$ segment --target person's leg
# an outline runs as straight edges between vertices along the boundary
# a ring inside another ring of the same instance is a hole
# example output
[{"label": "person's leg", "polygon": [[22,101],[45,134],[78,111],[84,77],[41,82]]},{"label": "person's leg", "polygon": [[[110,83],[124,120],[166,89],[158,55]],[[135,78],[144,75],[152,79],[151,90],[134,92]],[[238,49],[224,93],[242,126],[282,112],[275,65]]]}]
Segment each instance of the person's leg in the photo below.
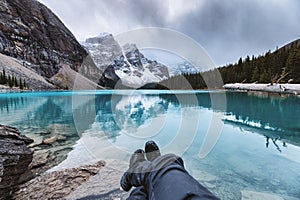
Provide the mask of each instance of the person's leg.
[{"label": "person's leg", "polygon": [[152,165],[156,170],[152,171],[152,175],[149,176],[148,185],[153,186],[148,188],[148,196],[153,196],[153,199],[157,199],[190,200],[207,199],[215,200],[219,199],[214,195],[206,188],[203,186],[186,171],[184,167],[184,163],[181,157],[177,156],[173,154],[166,154],[162,156],[161,155],[159,148],[154,141],[148,141],[145,145],[146,158],[150,161]]},{"label": "person's leg", "polygon": [[143,186],[139,186],[141,187],[134,188],[130,194],[130,196],[126,199],[129,200],[147,200],[148,198],[147,192]]}]

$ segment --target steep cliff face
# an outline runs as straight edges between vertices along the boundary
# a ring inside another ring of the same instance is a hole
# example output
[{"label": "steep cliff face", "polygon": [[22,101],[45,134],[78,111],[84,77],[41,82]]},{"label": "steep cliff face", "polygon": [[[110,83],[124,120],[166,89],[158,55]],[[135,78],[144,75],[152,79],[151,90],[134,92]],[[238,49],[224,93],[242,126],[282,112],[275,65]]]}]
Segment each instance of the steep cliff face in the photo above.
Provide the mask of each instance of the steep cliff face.
[{"label": "steep cliff face", "polygon": [[[35,0],[0,0],[0,53],[17,59],[22,66],[43,77],[51,84],[57,85],[56,87],[73,89],[74,81],[84,82],[86,78],[93,82],[97,83],[102,73],[88,56],[87,51],[81,46],[73,35],[52,11],[42,4]],[[18,78],[25,75],[12,74]],[[64,73],[65,69],[69,69],[69,73]],[[32,84],[32,89],[39,88]],[[66,75],[72,75],[72,77],[66,77]],[[7,68],[5,65],[3,69]],[[48,88],[54,88],[52,86]]]},{"label": "steep cliff face", "polygon": [[56,16],[45,6],[35,0],[0,0],[0,52],[9,56],[22,59],[37,66],[32,66],[40,75],[49,78],[58,72],[62,64],[68,65],[76,71],[81,64],[87,53],[76,40],[72,34]]}]

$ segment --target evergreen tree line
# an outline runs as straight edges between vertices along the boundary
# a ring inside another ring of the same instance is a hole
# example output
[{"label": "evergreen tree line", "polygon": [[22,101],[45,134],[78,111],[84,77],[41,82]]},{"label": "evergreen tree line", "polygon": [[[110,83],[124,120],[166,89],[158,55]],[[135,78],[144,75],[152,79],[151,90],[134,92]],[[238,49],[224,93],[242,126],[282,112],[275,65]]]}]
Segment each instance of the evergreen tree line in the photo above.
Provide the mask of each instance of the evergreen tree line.
[{"label": "evergreen tree line", "polygon": [[6,85],[10,87],[10,88],[15,87],[20,87],[18,88],[23,89],[28,88],[28,86],[25,80],[20,78],[18,80],[14,75],[10,76],[12,75],[6,75],[6,73],[4,69],[2,70],[4,71],[0,72],[0,85]]},{"label": "evergreen tree line", "polygon": [[[193,89],[202,89],[208,86],[213,87],[222,87],[223,84],[240,82],[255,83],[253,82],[263,83],[300,83],[300,39],[272,52],[270,50],[263,55],[256,57],[252,55],[251,59],[248,55],[245,59],[240,58],[237,63],[221,67],[200,73],[192,74],[186,74],[174,76],[159,83],[159,85],[162,85],[171,89],[186,89],[187,81]],[[222,78],[223,82],[218,78],[216,70],[218,70]]]},{"label": "evergreen tree line", "polygon": [[204,89],[208,87],[211,88],[220,88],[224,85],[223,84],[222,78],[217,70],[219,69],[215,69],[205,72],[198,73],[192,74],[187,74],[177,75],[173,76],[168,79],[162,81],[156,85],[156,89]]}]

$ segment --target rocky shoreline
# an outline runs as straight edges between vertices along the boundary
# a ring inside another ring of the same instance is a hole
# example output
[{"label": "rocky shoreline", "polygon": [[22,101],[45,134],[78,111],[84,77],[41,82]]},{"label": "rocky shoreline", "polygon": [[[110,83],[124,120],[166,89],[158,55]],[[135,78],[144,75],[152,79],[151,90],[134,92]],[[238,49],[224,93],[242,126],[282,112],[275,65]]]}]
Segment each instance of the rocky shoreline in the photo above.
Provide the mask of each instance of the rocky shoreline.
[{"label": "rocky shoreline", "polygon": [[105,162],[101,161],[94,164],[82,166],[77,168],[67,169],[50,173],[46,173],[42,174],[31,180],[19,186],[17,191],[13,195],[13,199],[17,200],[30,199],[63,199],[78,187],[85,182],[92,176],[97,174],[101,168],[105,166]]},{"label": "rocky shoreline", "polygon": [[26,146],[34,141],[26,137],[20,134],[20,133],[16,128],[5,126],[0,125],[0,199],[10,199],[16,186],[22,182],[22,181],[26,181],[26,178],[19,178],[28,170],[27,166],[31,163],[33,156],[33,151]]},{"label": "rocky shoreline", "polygon": [[[44,136],[45,133],[40,133],[43,139],[35,139],[35,141],[23,135],[14,127],[0,125],[0,200],[13,199],[17,200],[30,199],[60,199],[73,200],[77,199],[82,200],[124,200],[128,197],[129,193],[120,190],[119,185],[120,178],[128,166],[128,163],[118,160],[95,161],[94,163],[75,167],[54,169],[54,167],[64,160],[67,153],[63,152],[64,156],[59,155],[59,149],[64,149],[63,145],[65,140],[58,134],[61,130],[58,125],[54,126],[55,131],[51,131]],[[220,178],[201,170],[192,170],[190,173],[207,188],[213,191],[221,198],[240,199],[244,200],[253,199],[259,199],[294,200],[295,198],[268,193],[248,190],[242,190],[239,197],[230,196],[222,186],[218,184]],[[71,152],[73,144],[69,144]],[[57,147],[62,144],[62,147]]]},{"label": "rocky shoreline", "polygon": [[67,91],[71,91],[73,90],[57,89],[46,89],[48,90],[44,89],[43,90],[29,89],[22,89],[14,87],[10,88],[9,86],[4,85],[0,85],[0,94],[3,93],[18,93],[35,92],[60,92]]},{"label": "rocky shoreline", "polygon": [[67,137],[57,133],[60,131],[58,126],[48,133],[40,133],[43,139],[37,137],[33,140],[21,134],[18,129],[8,126],[0,125],[0,200],[13,199],[19,200],[24,199],[116,199],[126,199],[128,193],[119,190],[119,180],[122,174],[127,167],[127,163],[120,163],[120,161],[110,161],[108,167],[104,161],[99,161],[95,163],[72,168],[58,170],[49,172],[48,170],[59,164],[66,158],[67,152],[71,151],[74,143],[66,143]]}]

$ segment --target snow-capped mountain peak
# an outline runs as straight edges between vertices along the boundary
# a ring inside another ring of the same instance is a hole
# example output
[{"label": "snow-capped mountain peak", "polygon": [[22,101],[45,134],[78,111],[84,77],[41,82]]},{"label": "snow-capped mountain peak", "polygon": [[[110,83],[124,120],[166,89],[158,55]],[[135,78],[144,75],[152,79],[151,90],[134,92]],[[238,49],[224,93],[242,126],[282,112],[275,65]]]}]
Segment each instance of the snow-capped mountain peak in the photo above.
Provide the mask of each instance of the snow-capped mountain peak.
[{"label": "snow-capped mountain peak", "polygon": [[180,63],[173,67],[172,72],[174,75],[185,74],[192,74],[197,73],[200,71],[196,69],[193,65],[186,61],[181,63]]},{"label": "snow-capped mountain peak", "polygon": [[[117,77],[115,81],[121,80],[122,84],[129,87],[136,88],[140,87],[148,83],[153,82],[158,82],[164,79],[169,78],[169,74],[168,67],[155,61],[149,60],[139,51],[138,47],[134,44],[126,44],[121,47],[111,34],[101,34],[101,37],[90,38],[86,40],[83,44],[89,51],[92,57],[98,68],[100,68],[103,72],[103,78],[108,77]],[[105,83],[105,80],[100,80],[100,83]]]}]

